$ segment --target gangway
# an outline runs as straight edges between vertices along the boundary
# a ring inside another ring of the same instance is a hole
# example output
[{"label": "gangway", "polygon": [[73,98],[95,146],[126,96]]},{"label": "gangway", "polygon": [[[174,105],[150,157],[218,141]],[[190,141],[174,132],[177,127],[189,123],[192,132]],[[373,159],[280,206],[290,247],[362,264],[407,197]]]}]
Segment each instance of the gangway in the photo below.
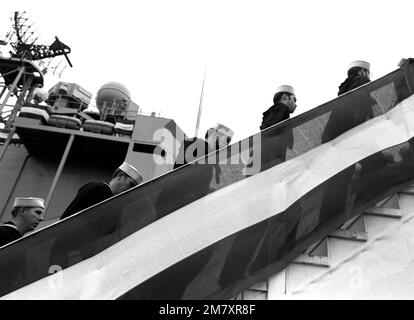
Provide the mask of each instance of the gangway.
[{"label": "gangway", "polygon": [[[282,293],[294,298],[303,292],[297,285],[285,280],[299,264],[332,271],[314,273],[308,278],[309,284],[301,278],[309,272],[299,271],[294,279],[308,287],[315,284],[315,277],[322,279],[335,271],[342,258],[330,259],[337,253],[331,245],[338,240],[370,244],[371,231],[365,229],[367,216],[383,216],[387,219],[397,219],[405,215],[392,206],[395,193],[404,193],[414,181],[414,149],[412,144],[414,133],[414,98],[412,90],[414,83],[414,60],[408,59],[400,68],[385,76],[287,121],[276,125],[248,138],[107,200],[1,248],[0,253],[0,294],[3,298],[44,299],[229,299],[252,287],[267,292],[268,298],[279,298]],[[381,200],[384,208],[376,207]]]}]

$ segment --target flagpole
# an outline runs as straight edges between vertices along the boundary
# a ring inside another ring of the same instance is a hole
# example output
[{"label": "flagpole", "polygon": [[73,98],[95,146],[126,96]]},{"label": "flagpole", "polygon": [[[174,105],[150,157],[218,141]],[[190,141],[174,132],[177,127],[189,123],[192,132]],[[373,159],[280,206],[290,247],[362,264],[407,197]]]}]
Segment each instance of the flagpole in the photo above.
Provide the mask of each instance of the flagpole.
[{"label": "flagpole", "polygon": [[203,80],[202,87],[199,104],[197,120],[196,124],[195,133],[195,137],[199,136],[198,135],[199,128],[201,117],[202,107],[204,91],[204,87],[206,74],[206,67],[205,65]]}]

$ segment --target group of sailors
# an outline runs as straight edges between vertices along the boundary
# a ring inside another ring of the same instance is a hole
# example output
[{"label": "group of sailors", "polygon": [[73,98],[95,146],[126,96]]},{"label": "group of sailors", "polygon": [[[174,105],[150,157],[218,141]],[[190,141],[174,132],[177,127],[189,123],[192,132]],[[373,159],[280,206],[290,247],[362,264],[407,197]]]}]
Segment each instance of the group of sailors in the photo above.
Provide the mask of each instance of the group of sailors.
[{"label": "group of sailors", "polygon": [[[125,162],[114,171],[109,182],[91,182],[81,187],[73,200],[61,216],[60,220],[66,218],[82,210],[138,185],[143,182],[143,175],[133,166]],[[11,214],[12,220],[0,225],[0,247],[20,238],[27,233],[36,229],[43,219],[45,207],[44,199],[29,197],[16,197]],[[230,128],[221,124],[217,124],[206,131],[205,139],[193,138],[185,141],[177,157],[185,160],[175,164],[174,169],[200,157],[197,153],[200,148],[194,148],[191,160],[186,155],[187,149],[195,144],[201,144],[209,153],[229,145],[234,134]],[[289,85],[282,85],[277,89],[273,99],[273,105],[263,113],[263,117],[260,129],[263,130],[280,122],[289,119],[291,114],[295,111],[297,99],[294,88]],[[351,63],[348,68],[347,77],[339,87],[338,95],[343,94],[369,82],[370,82],[370,63],[359,60]]]}]

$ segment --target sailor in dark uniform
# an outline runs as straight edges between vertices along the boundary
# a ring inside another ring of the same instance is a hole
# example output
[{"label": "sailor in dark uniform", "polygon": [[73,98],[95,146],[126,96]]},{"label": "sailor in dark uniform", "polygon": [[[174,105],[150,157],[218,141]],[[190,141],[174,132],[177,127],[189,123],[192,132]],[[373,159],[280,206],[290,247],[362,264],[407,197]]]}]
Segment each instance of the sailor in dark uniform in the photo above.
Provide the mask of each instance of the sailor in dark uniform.
[{"label": "sailor in dark uniform", "polygon": [[[186,170],[182,170],[183,174],[195,174],[196,178],[189,176],[189,179],[194,178],[198,183],[196,184],[173,184],[164,188],[161,192],[156,204],[157,214],[160,218],[210,193],[211,192],[210,185],[213,178],[217,181],[220,177],[221,172],[217,157],[214,161],[207,161],[207,163],[196,163],[192,165]],[[157,277],[150,279],[143,284],[141,289],[132,298],[157,300],[162,299],[183,299],[187,289],[198,274],[208,263],[212,254],[212,250],[206,249],[201,255],[188,258],[187,264],[191,265],[191,269],[183,268],[183,265],[177,264],[166,270]],[[207,131],[205,135],[205,140],[196,137],[191,139],[185,140],[179,152],[174,165],[174,170],[212,152],[225,147],[229,144],[234,134],[233,130],[222,124],[217,123]]]},{"label": "sailor in dark uniform", "polygon": [[[4,246],[23,237],[26,233],[34,230],[43,219],[44,213],[44,200],[40,198],[22,197],[16,197],[11,214],[12,216],[12,220],[0,225],[0,247]],[[27,266],[26,263],[26,252],[22,252],[7,256],[8,263],[0,264],[0,272],[3,276],[0,280],[0,287],[7,292],[7,291],[12,291],[18,288],[13,287],[15,283],[16,279],[21,279],[25,272]]]},{"label": "sailor in dark uniform", "polygon": [[[164,187],[159,196],[156,205],[158,219],[186,204],[206,195],[210,192],[210,184],[214,175],[218,184],[220,173],[219,159],[217,154],[216,160],[212,161],[209,158],[205,163],[201,164],[195,163],[182,174],[187,174],[189,179],[194,179],[193,174],[196,175],[197,185],[191,184],[181,184],[180,186],[174,185]],[[233,130],[222,124],[218,123],[206,131],[205,140],[197,137],[186,139],[183,143],[175,160],[174,169],[177,169],[186,164],[192,162],[228,145],[234,134]]]},{"label": "sailor in dark uniform", "polygon": [[[356,182],[356,178],[360,173],[361,166],[359,164],[348,167],[335,177],[331,178],[326,184],[324,198],[321,205],[319,219],[320,224],[331,219],[333,213],[344,212],[349,208],[349,201],[355,192],[351,186]],[[322,144],[334,139],[355,127],[374,117],[373,112],[371,108],[361,108],[352,113],[346,113],[340,108],[334,108],[331,112],[322,135]],[[360,60],[351,62],[347,69],[347,78],[343,81],[339,87],[338,96],[344,94],[370,82],[370,63]]]},{"label": "sailor in dark uniform", "polygon": [[0,225],[0,247],[4,245],[20,238],[26,233],[35,229],[43,219],[44,207],[44,200],[40,198],[22,197],[16,197],[14,203],[12,211],[12,220]]},{"label": "sailor in dark uniform", "polygon": [[[329,118],[322,135],[322,144],[333,139],[373,117],[373,111],[369,108],[362,108],[355,111],[357,112],[349,113],[344,112],[339,108],[334,108],[331,112]],[[348,77],[340,84],[339,89],[338,96],[344,94],[370,82],[370,64],[365,61],[358,60],[351,63],[348,67]]]},{"label": "sailor in dark uniform", "polygon": [[347,75],[349,76],[341,84],[339,87],[338,96],[342,94],[346,93],[363,85],[370,82],[370,63],[360,60],[356,60],[358,61],[354,61],[349,65]]},{"label": "sailor in dark uniform", "polygon": [[[75,263],[70,257],[77,255],[79,259],[87,258],[97,245],[100,240],[104,237],[113,235],[117,228],[119,221],[119,215],[105,215],[77,229],[75,233],[62,235],[56,239],[51,250],[50,259],[50,265],[56,265],[65,268]],[[91,182],[81,187],[76,196],[61,216],[61,220],[74,214],[142,183],[143,177],[137,169],[128,163],[124,162],[119,168],[115,170],[109,183],[103,182]]]},{"label": "sailor in dark uniform", "polygon": [[[265,142],[271,140],[271,144],[266,144],[266,148],[262,147],[261,154],[261,172],[280,163],[286,160],[286,153],[288,148],[292,150],[294,141],[292,130],[285,130],[281,132],[277,130],[269,130],[262,133],[262,141]],[[273,99],[274,105],[263,113],[263,119],[260,128],[262,130],[281,122],[290,118],[290,114],[294,112],[297,106],[296,103],[296,96],[294,88],[288,85],[283,85],[278,87]]]},{"label": "sailor in dark uniform", "polygon": [[[285,245],[285,251],[290,249],[296,236],[298,225],[298,219],[292,219],[292,221],[275,226],[265,221],[242,231],[233,238],[233,242],[219,275],[218,283],[222,289],[227,289],[236,281],[248,276],[265,267],[267,262],[271,260],[275,260],[283,255],[281,244]],[[261,147],[261,172],[275,166],[280,163],[286,161],[286,153],[288,148],[292,149],[294,141],[293,133],[291,129],[283,130],[274,130],[270,129],[263,132],[261,137],[263,143]],[[289,85],[283,85],[278,87],[274,96],[273,101],[274,105],[264,112],[260,129],[263,130],[277,124],[290,118],[291,113],[295,112],[296,106],[296,96],[294,88]],[[281,229],[277,236],[281,235],[277,242],[274,241],[275,228]],[[245,239],[250,239],[246,246]],[[274,252],[268,253],[273,248]]]},{"label": "sailor in dark uniform", "polygon": [[59,219],[63,219],[91,206],[107,199],[113,196],[142,183],[143,177],[136,168],[125,162],[113,173],[110,183],[102,182],[91,182],[81,187],[76,196]]},{"label": "sailor in dark uniform", "polygon": [[263,114],[262,123],[259,129],[263,130],[273,125],[290,118],[290,114],[294,112],[296,108],[296,97],[295,92],[293,87],[288,85],[279,86],[274,96],[273,101],[274,105],[267,110]]}]

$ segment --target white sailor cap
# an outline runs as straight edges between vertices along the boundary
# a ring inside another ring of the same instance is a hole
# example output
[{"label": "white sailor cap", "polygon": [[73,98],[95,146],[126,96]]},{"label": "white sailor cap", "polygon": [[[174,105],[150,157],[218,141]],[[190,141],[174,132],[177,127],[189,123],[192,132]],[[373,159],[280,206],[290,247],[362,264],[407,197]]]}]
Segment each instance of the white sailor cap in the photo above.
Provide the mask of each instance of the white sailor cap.
[{"label": "white sailor cap", "polygon": [[214,129],[218,132],[219,132],[231,138],[232,138],[234,134],[233,130],[232,130],[226,126],[222,124],[218,123],[216,123],[213,128]]},{"label": "white sailor cap", "polygon": [[363,68],[369,70],[370,70],[370,63],[369,63],[365,61],[359,60],[355,60],[357,61],[353,61],[348,67],[348,71],[349,70],[355,67]]},{"label": "white sailor cap", "polygon": [[289,93],[295,95],[295,91],[293,87],[289,85],[282,85],[278,87],[275,93],[278,94],[276,93],[284,92]]},{"label": "white sailor cap", "polygon": [[126,162],[125,162],[118,168],[139,184],[140,183],[143,181],[143,177],[141,173],[134,167]]},{"label": "white sailor cap", "polygon": [[14,203],[13,207],[39,207],[43,209],[44,209],[44,199],[40,198],[28,197],[16,197]]}]

